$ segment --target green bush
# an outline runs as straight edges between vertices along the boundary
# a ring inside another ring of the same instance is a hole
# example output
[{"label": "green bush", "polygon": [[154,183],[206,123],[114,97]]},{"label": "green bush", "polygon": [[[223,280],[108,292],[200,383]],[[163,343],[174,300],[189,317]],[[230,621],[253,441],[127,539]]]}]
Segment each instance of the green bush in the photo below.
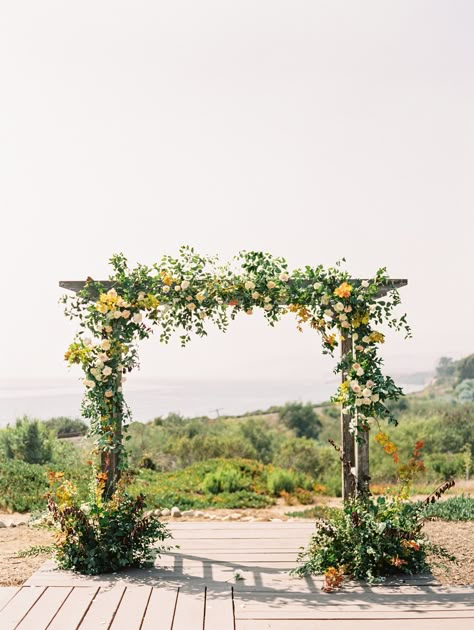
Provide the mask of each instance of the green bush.
[{"label": "green bush", "polygon": [[35,419],[30,419],[25,416],[22,418],[17,419],[14,426],[10,426],[0,431],[0,439],[4,456],[8,459],[17,459],[32,464],[43,464],[51,461],[53,450],[53,445],[52,434],[43,423]]},{"label": "green bush", "polygon": [[311,490],[314,484],[313,480],[308,476],[291,470],[287,470],[279,468],[275,468],[268,473],[267,478],[267,488],[270,494],[274,496],[278,496],[283,492],[292,494],[299,488],[306,490]]},{"label": "green bush", "polygon": [[379,497],[375,499],[370,496],[347,501],[340,512],[333,513],[331,518],[316,522],[316,530],[311,539],[309,547],[297,557],[300,565],[294,572],[297,576],[304,576],[324,573],[348,576],[372,582],[385,576],[397,573],[418,573],[428,570],[427,553],[446,559],[453,559],[444,549],[430,543],[421,531],[422,525],[421,510],[420,506],[402,502],[399,498]]},{"label": "green bush", "polygon": [[321,430],[321,422],[311,403],[290,402],[282,407],[280,413],[280,418],[288,428],[294,431],[296,437],[304,437],[317,439]]},{"label": "green bush", "polygon": [[87,423],[81,419],[61,416],[59,417],[55,417],[44,421],[44,425],[57,436],[80,435],[86,435],[89,428]]},{"label": "green bush", "polygon": [[209,472],[204,478],[202,485],[203,492],[214,494],[229,493],[249,489],[250,481],[245,479],[241,471],[233,467],[225,465],[212,472]]},{"label": "green bush", "polygon": [[425,512],[426,517],[437,518],[447,521],[469,521],[474,520],[474,498],[462,496],[451,497],[445,500],[430,504],[425,508]]}]

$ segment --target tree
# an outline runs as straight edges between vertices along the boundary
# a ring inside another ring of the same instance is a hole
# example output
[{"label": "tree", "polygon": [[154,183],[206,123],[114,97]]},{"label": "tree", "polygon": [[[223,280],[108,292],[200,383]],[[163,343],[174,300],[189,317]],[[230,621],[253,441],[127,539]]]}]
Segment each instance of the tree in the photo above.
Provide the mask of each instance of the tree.
[{"label": "tree", "polygon": [[321,423],[311,403],[290,402],[283,407],[280,413],[280,418],[288,428],[294,431],[296,437],[304,437],[313,439],[317,439],[322,427]]},{"label": "tree", "polygon": [[8,427],[2,431],[3,450],[7,459],[19,459],[32,464],[43,464],[51,461],[53,453],[51,434],[44,424],[36,420],[31,420],[25,416],[23,418],[17,419],[14,427]]}]

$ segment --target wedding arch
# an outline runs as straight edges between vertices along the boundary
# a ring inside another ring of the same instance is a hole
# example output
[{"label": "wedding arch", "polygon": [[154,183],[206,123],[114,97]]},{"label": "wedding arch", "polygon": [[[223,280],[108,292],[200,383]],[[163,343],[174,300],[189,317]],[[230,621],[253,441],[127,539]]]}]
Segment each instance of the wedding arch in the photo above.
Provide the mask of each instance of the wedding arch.
[{"label": "wedding arch", "polygon": [[183,246],[178,257],[163,256],[160,262],[150,266],[140,265],[130,268],[123,254],[114,255],[110,261],[113,272],[107,281],[61,281],[60,286],[75,293],[64,297],[66,316],[79,321],[79,330],[64,356],[69,364],[80,364],[84,372],[85,393],[82,405],[83,415],[90,420],[92,434],[101,457],[101,471],[97,476],[105,482],[105,494],[110,497],[126,464],[125,433],[131,414],[124,397],[122,388],[126,375],[139,364],[137,342],[149,337],[157,326],[161,329],[160,340],[167,343],[176,331],[184,347],[194,334],[206,336],[206,325],[211,322],[224,332],[239,312],[250,314],[261,308],[268,323],[273,326],[283,315],[294,313],[299,331],[306,324],[321,336],[323,353],[332,355],[339,346],[341,355],[334,371],[341,376],[341,382],[331,401],[341,405],[341,452],[343,499],[367,490],[369,478],[368,436],[371,425],[383,419],[397,423],[386,403],[401,396],[402,391],[389,376],[383,374],[379,350],[385,335],[376,327],[384,324],[411,336],[405,315],[396,316],[395,309],[400,303],[398,288],[406,285],[408,280],[388,278],[385,268],[380,268],[370,279],[352,279],[341,263],[329,268],[307,266],[290,272],[286,260],[261,252],[240,252],[231,263],[223,265],[214,257],[198,255],[191,247]]}]

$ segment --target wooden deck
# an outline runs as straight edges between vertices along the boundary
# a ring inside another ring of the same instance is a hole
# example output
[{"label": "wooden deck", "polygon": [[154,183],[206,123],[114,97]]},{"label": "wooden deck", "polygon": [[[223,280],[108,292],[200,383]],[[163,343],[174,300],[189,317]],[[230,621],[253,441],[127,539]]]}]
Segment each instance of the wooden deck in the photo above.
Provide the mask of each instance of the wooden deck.
[{"label": "wooden deck", "polygon": [[[474,629],[474,587],[442,587],[428,576],[377,586],[350,584],[337,593],[326,594],[321,591],[322,578],[297,579],[288,576],[288,570],[294,566],[298,548],[306,544],[314,525],[305,522],[269,523],[206,523],[172,523],[174,543],[181,547],[163,556],[153,568],[90,578],[56,570],[52,562],[48,562],[21,587],[0,589],[0,630],[94,630],[110,628],[114,630],[344,630],[425,630]],[[235,580],[236,572],[245,579]]]}]

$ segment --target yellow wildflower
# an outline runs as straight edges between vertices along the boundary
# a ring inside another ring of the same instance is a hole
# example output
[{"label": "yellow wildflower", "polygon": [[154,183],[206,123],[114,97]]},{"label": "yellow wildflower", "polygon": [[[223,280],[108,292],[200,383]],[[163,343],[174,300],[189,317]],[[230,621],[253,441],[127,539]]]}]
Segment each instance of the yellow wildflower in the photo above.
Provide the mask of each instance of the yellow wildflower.
[{"label": "yellow wildflower", "polygon": [[373,331],[369,336],[370,341],[377,343],[384,343],[385,338],[384,334],[381,333],[377,331]]},{"label": "yellow wildflower", "polygon": [[341,298],[346,298],[350,297],[353,287],[349,283],[345,282],[344,281],[341,285],[334,290],[334,295]]}]

